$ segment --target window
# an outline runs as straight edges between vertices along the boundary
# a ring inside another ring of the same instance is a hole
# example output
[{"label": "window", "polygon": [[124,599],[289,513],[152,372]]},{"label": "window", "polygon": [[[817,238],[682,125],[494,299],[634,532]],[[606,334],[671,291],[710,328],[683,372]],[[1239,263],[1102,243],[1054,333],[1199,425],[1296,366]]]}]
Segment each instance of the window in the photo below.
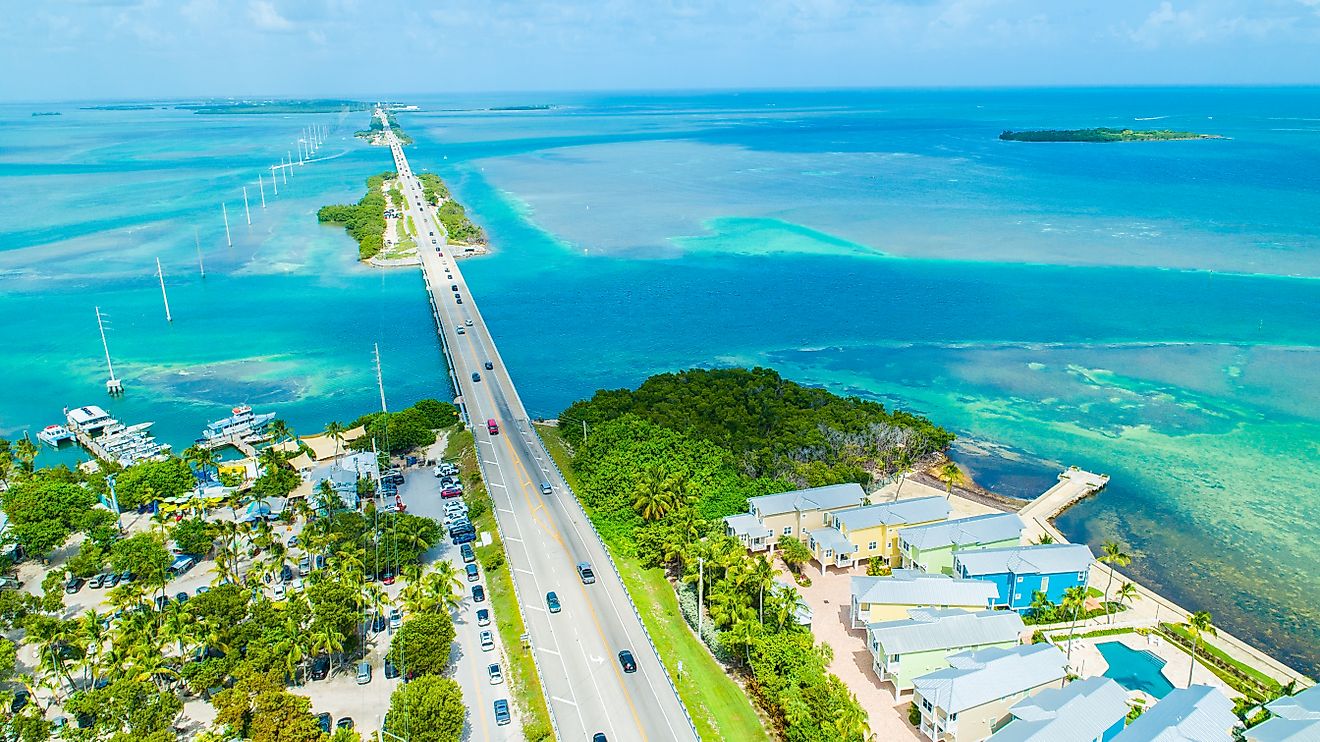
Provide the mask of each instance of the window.
[{"label": "window", "polygon": [[1086,572],[1078,572],[1078,581],[1084,584],[1087,578]]},{"label": "window", "polygon": [[878,547],[876,546],[878,545],[876,541],[871,541],[868,545],[868,549],[870,550],[874,550]]},{"label": "window", "polygon": [[792,535],[793,531],[793,527],[792,526],[788,526],[783,529],[783,535]]},{"label": "window", "polygon": [[923,698],[922,701],[922,708],[929,712],[934,711],[930,703],[927,699]]},{"label": "window", "polygon": [[1020,600],[1021,598],[1021,593],[1014,593],[1014,600]]},{"label": "window", "polygon": [[1015,580],[1019,583],[1023,582],[1023,577],[1021,576],[1017,576]]},{"label": "window", "polygon": [[833,556],[833,550],[831,549],[826,549],[825,552],[824,556],[828,558]]},{"label": "window", "polygon": [[1039,589],[1040,592],[1047,593],[1048,591],[1049,579],[1049,575],[1044,575],[1046,576],[1042,576]]}]

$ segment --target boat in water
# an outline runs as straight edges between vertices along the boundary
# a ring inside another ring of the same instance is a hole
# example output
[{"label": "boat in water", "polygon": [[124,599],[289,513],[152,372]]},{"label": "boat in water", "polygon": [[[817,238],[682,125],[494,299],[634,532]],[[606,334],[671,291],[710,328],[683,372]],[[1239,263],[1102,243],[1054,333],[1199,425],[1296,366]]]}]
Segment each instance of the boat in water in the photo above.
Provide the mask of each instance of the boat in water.
[{"label": "boat in water", "polygon": [[267,438],[266,429],[277,413],[254,413],[249,405],[241,405],[232,408],[230,416],[208,423],[201,438],[196,441],[201,446],[216,447],[237,442],[249,444],[259,443]]},{"label": "boat in water", "polygon": [[147,422],[126,426],[97,405],[90,405],[65,410],[68,431],[79,444],[97,458],[116,462],[124,466],[151,459],[162,459],[166,448],[147,432],[153,423]]},{"label": "boat in water", "polygon": [[74,434],[65,426],[56,424],[47,426],[41,431],[36,434],[37,439],[53,448],[59,448],[62,443],[75,440]]}]

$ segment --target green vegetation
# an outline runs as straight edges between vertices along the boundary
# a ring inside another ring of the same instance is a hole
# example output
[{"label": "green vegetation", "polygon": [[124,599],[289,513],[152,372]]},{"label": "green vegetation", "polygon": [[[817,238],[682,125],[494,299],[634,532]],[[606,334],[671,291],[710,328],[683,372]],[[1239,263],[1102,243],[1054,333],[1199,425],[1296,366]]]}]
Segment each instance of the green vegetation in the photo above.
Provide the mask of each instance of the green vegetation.
[{"label": "green vegetation", "polygon": [[450,198],[449,191],[441,178],[433,173],[423,173],[419,177],[423,187],[424,196],[428,203],[434,206],[438,204],[441,199],[446,199]]},{"label": "green vegetation", "polygon": [[[452,742],[460,739],[466,711],[463,701],[461,687],[451,679],[433,676],[425,676],[397,687],[390,699],[390,707],[384,723],[385,729],[402,738],[405,733],[409,742]],[[485,709],[473,711],[480,714]]]},{"label": "green vegetation", "polygon": [[[677,596],[663,569],[656,567],[646,567],[636,558],[611,549],[625,585],[653,641],[660,647],[664,647],[661,657],[703,739],[748,740],[769,739],[764,726],[743,690],[725,671],[682,620]],[[550,426],[539,426],[538,430],[550,454],[562,470],[569,485],[576,492],[582,492],[582,487],[571,465],[571,455],[562,438],[560,429]],[[677,672],[680,661],[683,666],[682,676]]]},{"label": "green vegetation", "polygon": [[1209,135],[1183,131],[1163,130],[1143,130],[1104,128],[1092,128],[1088,129],[1064,130],[1006,131],[999,134],[999,139],[1007,141],[1034,142],[1072,142],[1095,143],[1157,141],[1169,141],[1223,138],[1216,135]]},{"label": "green vegetation", "polygon": [[[651,377],[637,390],[599,391],[592,399],[572,405],[561,417],[562,437],[571,448],[576,493],[613,554],[634,573],[658,566],[676,581],[679,613],[695,629],[699,613],[707,613],[700,638],[714,655],[745,678],[752,696],[784,738],[792,740],[860,740],[869,736],[865,712],[840,680],[829,673],[830,648],[817,644],[795,617],[802,600],[794,587],[781,587],[773,580],[778,571],[764,556],[752,557],[740,543],[722,534],[719,518],[746,510],[748,497],[788,490],[801,482],[813,485],[860,481],[948,446],[953,436],[914,414],[888,412],[882,405],[799,386],[766,369],[693,370]],[[702,577],[703,604],[698,606],[696,582]],[[696,708],[715,708],[719,702],[698,700]]]},{"label": "green vegetation", "polygon": [[783,379],[771,369],[696,369],[651,377],[636,390],[599,390],[591,399],[575,403],[563,412],[565,439],[575,448],[582,442],[581,422],[593,425],[631,415],[696,440],[707,441],[732,456],[738,470],[754,477],[781,478],[807,487],[847,481],[870,482],[873,476],[907,468],[926,454],[948,448],[955,436],[924,418],[901,411],[887,411],[882,404],[854,397],[843,397]]},{"label": "green vegetation", "polygon": [[360,425],[365,427],[365,434],[348,445],[350,449],[360,451],[372,450],[374,444],[376,450],[397,454],[433,444],[436,439],[435,431],[456,424],[459,415],[453,405],[432,399],[424,399],[401,411],[387,413],[375,412],[360,417],[349,424],[347,428],[354,428]]},{"label": "green vegetation", "polygon": [[[552,736],[549,714],[531,650],[522,644],[522,636],[526,631],[515,595],[515,589],[508,568],[486,569],[487,594],[499,633],[509,662],[506,671],[514,705],[518,710],[523,722],[524,737],[532,742],[548,739]],[[473,434],[464,428],[452,431],[447,442],[445,458],[457,462],[460,470],[471,521],[477,530],[491,534],[492,543],[484,546],[473,543],[475,554],[483,566],[497,562],[502,565],[506,556],[494,516],[493,505],[481,476]]]},{"label": "green vegetation", "polygon": [[443,226],[450,241],[461,244],[475,244],[484,242],[485,238],[484,232],[469,219],[463,206],[454,200],[450,199],[444,201],[437,210],[437,215]]},{"label": "green vegetation", "polygon": [[367,193],[355,204],[327,205],[318,210],[318,222],[342,225],[359,245],[359,259],[366,260],[380,253],[384,245],[386,199],[381,189],[385,182],[397,178],[397,173],[387,172],[367,178]]},{"label": "green vegetation", "polygon": [[1033,602],[1023,617],[1024,625],[1048,625],[1076,621],[1083,621],[1102,616],[1110,616],[1114,613],[1126,610],[1126,606],[1116,602],[1102,602],[1101,607],[1085,611],[1080,603],[1088,597],[1100,597],[1100,595],[1091,596],[1087,590],[1078,595],[1079,601],[1076,606],[1069,606],[1067,599],[1061,604],[1054,604],[1045,594],[1038,591],[1033,594]]},{"label": "green vegetation", "polygon": [[1189,630],[1187,625],[1161,623],[1158,627],[1159,632],[1189,653],[1194,652],[1195,657],[1232,688],[1258,703],[1278,697],[1282,692],[1280,683],[1253,667],[1235,659],[1219,648],[1204,641],[1204,636],[1214,634],[1204,629]]},{"label": "green vegetation", "polygon": [[[375,144],[378,139],[384,132],[386,127],[373,112],[368,129],[355,132],[355,137],[366,139]],[[406,134],[398,124],[394,114],[386,111],[386,118],[389,123],[389,127],[401,144],[406,145],[413,143],[412,138]]]},{"label": "green vegetation", "polygon": [[90,532],[96,526],[105,525],[104,516],[111,516],[108,511],[93,508],[97,501],[96,495],[81,482],[69,469],[42,469],[15,482],[2,494],[3,508],[9,519],[8,537],[21,546],[28,554],[43,557],[64,544],[74,532]]},{"label": "green vegetation", "polygon": [[288,114],[337,113],[356,111],[372,110],[372,104],[359,101],[335,99],[310,99],[308,100],[277,100],[222,102],[214,101],[197,104],[176,105],[176,109],[191,110],[196,114],[223,115]]}]

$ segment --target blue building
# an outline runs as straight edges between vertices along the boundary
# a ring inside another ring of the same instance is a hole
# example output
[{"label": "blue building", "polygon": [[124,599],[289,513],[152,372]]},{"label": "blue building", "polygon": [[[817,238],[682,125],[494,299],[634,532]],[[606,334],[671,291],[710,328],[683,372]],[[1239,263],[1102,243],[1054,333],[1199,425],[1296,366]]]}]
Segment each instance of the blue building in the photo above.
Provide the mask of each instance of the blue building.
[{"label": "blue building", "polygon": [[991,607],[1006,607],[1013,610],[1024,611],[1030,607],[1036,592],[1044,593],[1052,603],[1060,603],[1067,589],[1087,584],[1089,570],[1094,558],[1090,548],[1082,544],[1045,544],[958,552],[954,553],[954,575],[963,578],[984,580],[995,584],[999,596],[991,601]]}]

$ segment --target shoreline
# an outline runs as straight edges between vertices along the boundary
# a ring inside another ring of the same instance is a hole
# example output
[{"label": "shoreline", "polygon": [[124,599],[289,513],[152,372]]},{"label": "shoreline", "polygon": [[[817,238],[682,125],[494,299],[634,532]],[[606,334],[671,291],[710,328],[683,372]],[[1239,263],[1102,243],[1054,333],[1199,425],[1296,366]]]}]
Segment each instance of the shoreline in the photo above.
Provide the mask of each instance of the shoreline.
[{"label": "shoreline", "polygon": [[[1295,681],[1300,689],[1315,684],[1315,680],[1270,653],[1234,635],[1222,627],[1216,626],[1217,633],[1209,643],[1238,660],[1273,678],[1282,685]],[[1091,567],[1090,584],[1107,583],[1112,578],[1115,584],[1132,583],[1142,600],[1141,609],[1155,608],[1155,620],[1145,619],[1151,624],[1185,621],[1194,613],[1127,574],[1097,560]],[[962,482],[946,489],[950,494],[964,501],[1006,512],[1021,513],[1046,493],[1033,500],[1020,500],[995,493],[979,485],[964,470]],[[1054,523],[1055,519],[1079,502],[1099,495],[1102,486],[1084,495],[1067,499],[1046,513],[1033,516],[1028,513],[1025,535],[1048,536],[1058,543],[1072,543]],[[908,476],[914,481],[934,487],[947,488],[947,482],[930,473],[951,459],[944,457],[922,470],[914,472]]]}]

